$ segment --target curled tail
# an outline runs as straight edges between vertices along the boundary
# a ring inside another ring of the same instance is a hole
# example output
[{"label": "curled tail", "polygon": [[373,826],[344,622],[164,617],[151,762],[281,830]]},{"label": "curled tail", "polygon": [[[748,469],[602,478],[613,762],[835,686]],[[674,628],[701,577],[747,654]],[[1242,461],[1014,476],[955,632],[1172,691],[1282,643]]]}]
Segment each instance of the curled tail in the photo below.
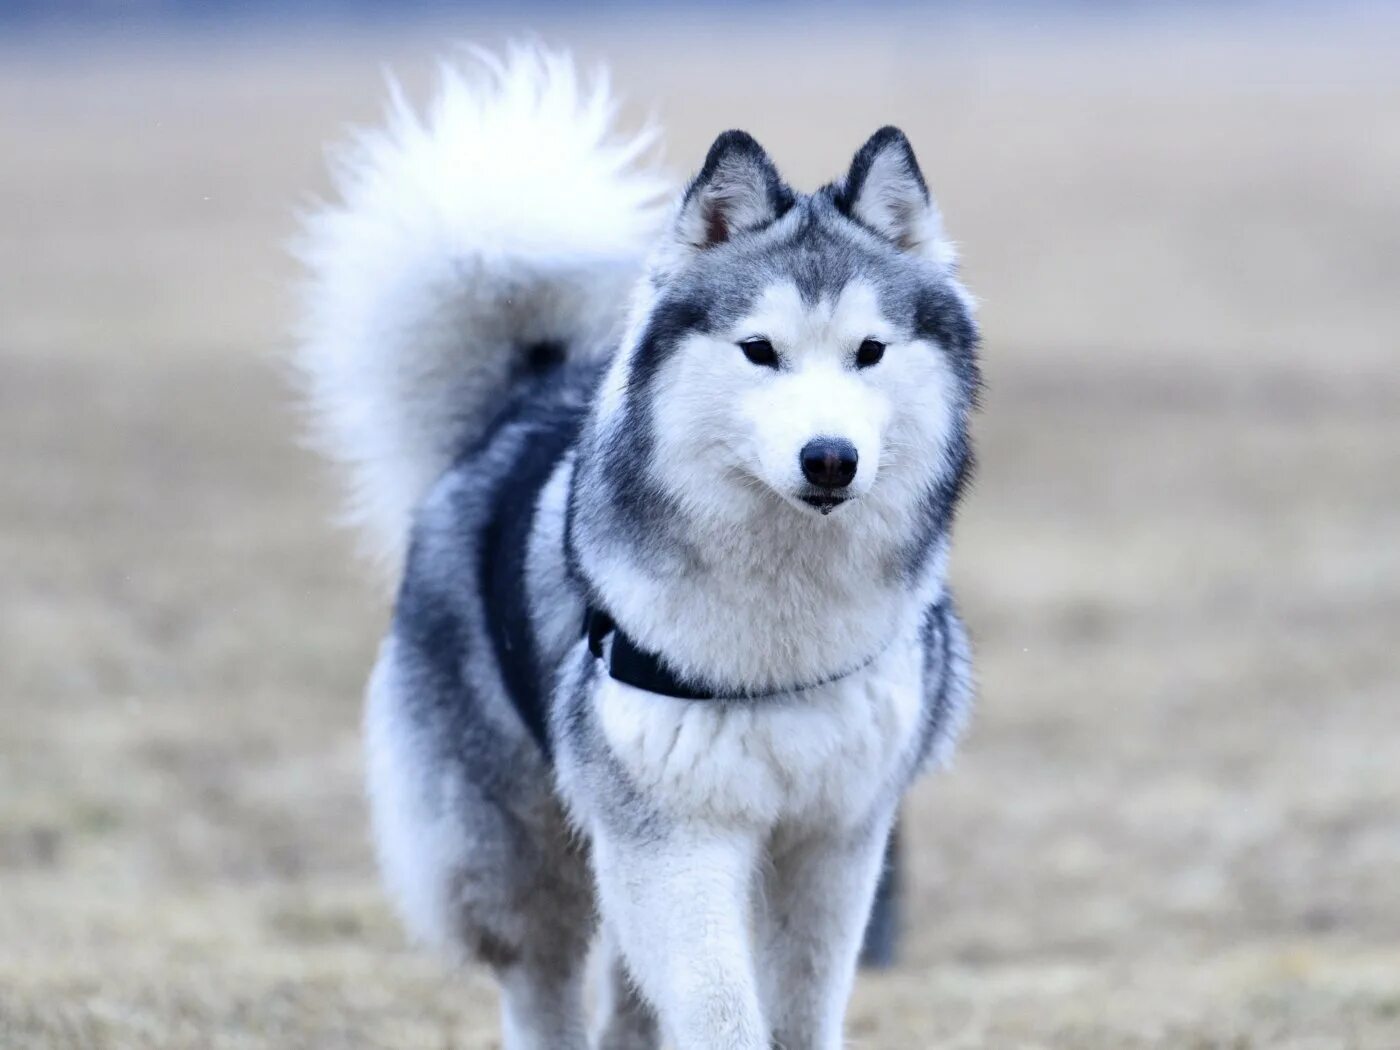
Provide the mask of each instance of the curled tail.
[{"label": "curled tail", "polygon": [[658,221],[664,181],[639,163],[654,139],[648,131],[624,140],[613,134],[614,106],[602,77],[582,85],[567,55],[517,47],[502,62],[484,55],[470,72],[444,66],[430,111],[421,118],[394,89],[385,128],[359,133],[332,168],[339,201],[309,215],[297,251],[307,271],[296,363],[305,381],[317,446],[347,468],[350,484],[349,518],[363,530],[371,552],[393,571],[400,566],[413,513],[427,490],[460,452],[489,425],[494,409],[540,349],[575,356],[606,353],[622,327],[628,294]]}]

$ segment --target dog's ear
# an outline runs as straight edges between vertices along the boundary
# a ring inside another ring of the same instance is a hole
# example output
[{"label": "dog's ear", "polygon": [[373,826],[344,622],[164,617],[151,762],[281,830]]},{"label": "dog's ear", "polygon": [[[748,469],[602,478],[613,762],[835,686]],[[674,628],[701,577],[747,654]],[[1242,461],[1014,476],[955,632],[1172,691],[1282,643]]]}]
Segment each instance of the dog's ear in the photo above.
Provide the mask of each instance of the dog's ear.
[{"label": "dog's ear", "polygon": [[753,137],[743,131],[731,130],[721,134],[711,146],[702,168],[686,189],[676,220],[674,235],[679,247],[694,251],[703,251],[728,241],[738,233],[759,228],[777,219],[792,206],[794,198],[791,189],[783,182],[768,155]]},{"label": "dog's ear", "polygon": [[855,154],[845,180],[835,187],[834,200],[841,211],[904,251],[921,254],[951,268],[956,264],[956,251],[944,236],[940,213],[931,197],[908,138],[898,128],[886,126],[875,133]]}]

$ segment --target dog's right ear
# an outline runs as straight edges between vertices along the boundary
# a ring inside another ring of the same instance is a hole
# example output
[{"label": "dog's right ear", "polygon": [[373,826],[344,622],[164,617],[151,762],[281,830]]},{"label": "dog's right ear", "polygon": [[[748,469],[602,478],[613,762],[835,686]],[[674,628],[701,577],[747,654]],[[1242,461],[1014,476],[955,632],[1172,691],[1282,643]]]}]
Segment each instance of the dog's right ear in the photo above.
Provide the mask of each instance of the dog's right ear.
[{"label": "dog's right ear", "polygon": [[686,189],[676,220],[674,231],[675,247],[688,252],[707,250],[726,242],[737,234],[767,225],[790,209],[794,201],[793,192],[782,180],[768,155],[753,137],[743,131],[731,130],[721,134],[712,145],[702,168]]}]

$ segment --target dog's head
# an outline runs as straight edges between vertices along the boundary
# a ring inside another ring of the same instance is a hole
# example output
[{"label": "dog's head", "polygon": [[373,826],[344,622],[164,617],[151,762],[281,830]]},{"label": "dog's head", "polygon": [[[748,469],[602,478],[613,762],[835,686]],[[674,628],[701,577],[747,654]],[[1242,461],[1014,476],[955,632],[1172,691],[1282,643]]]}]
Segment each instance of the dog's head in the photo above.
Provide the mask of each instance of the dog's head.
[{"label": "dog's head", "polygon": [[777,501],[817,520],[826,514],[840,520],[854,501],[924,506],[941,492],[951,500],[966,468],[965,420],[978,384],[971,300],[956,279],[954,254],[909,143],[899,130],[885,127],[857,152],[845,177],[808,196],[789,188],[755,139],[737,130],[720,135],[683,195],[668,235],[655,255],[626,353],[615,369],[608,398],[633,416],[650,446],[646,464],[662,494],[675,505],[705,513],[747,516]]}]

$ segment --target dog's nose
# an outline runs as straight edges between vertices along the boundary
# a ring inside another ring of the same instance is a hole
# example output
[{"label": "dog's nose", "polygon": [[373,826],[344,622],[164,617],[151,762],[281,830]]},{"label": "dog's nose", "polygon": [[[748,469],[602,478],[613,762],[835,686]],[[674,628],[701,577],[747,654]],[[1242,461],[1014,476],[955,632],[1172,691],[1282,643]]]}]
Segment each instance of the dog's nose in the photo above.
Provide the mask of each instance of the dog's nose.
[{"label": "dog's nose", "polygon": [[849,485],[856,476],[858,460],[857,450],[851,442],[844,439],[821,437],[808,442],[799,453],[803,475],[814,485],[828,489],[844,488]]}]

